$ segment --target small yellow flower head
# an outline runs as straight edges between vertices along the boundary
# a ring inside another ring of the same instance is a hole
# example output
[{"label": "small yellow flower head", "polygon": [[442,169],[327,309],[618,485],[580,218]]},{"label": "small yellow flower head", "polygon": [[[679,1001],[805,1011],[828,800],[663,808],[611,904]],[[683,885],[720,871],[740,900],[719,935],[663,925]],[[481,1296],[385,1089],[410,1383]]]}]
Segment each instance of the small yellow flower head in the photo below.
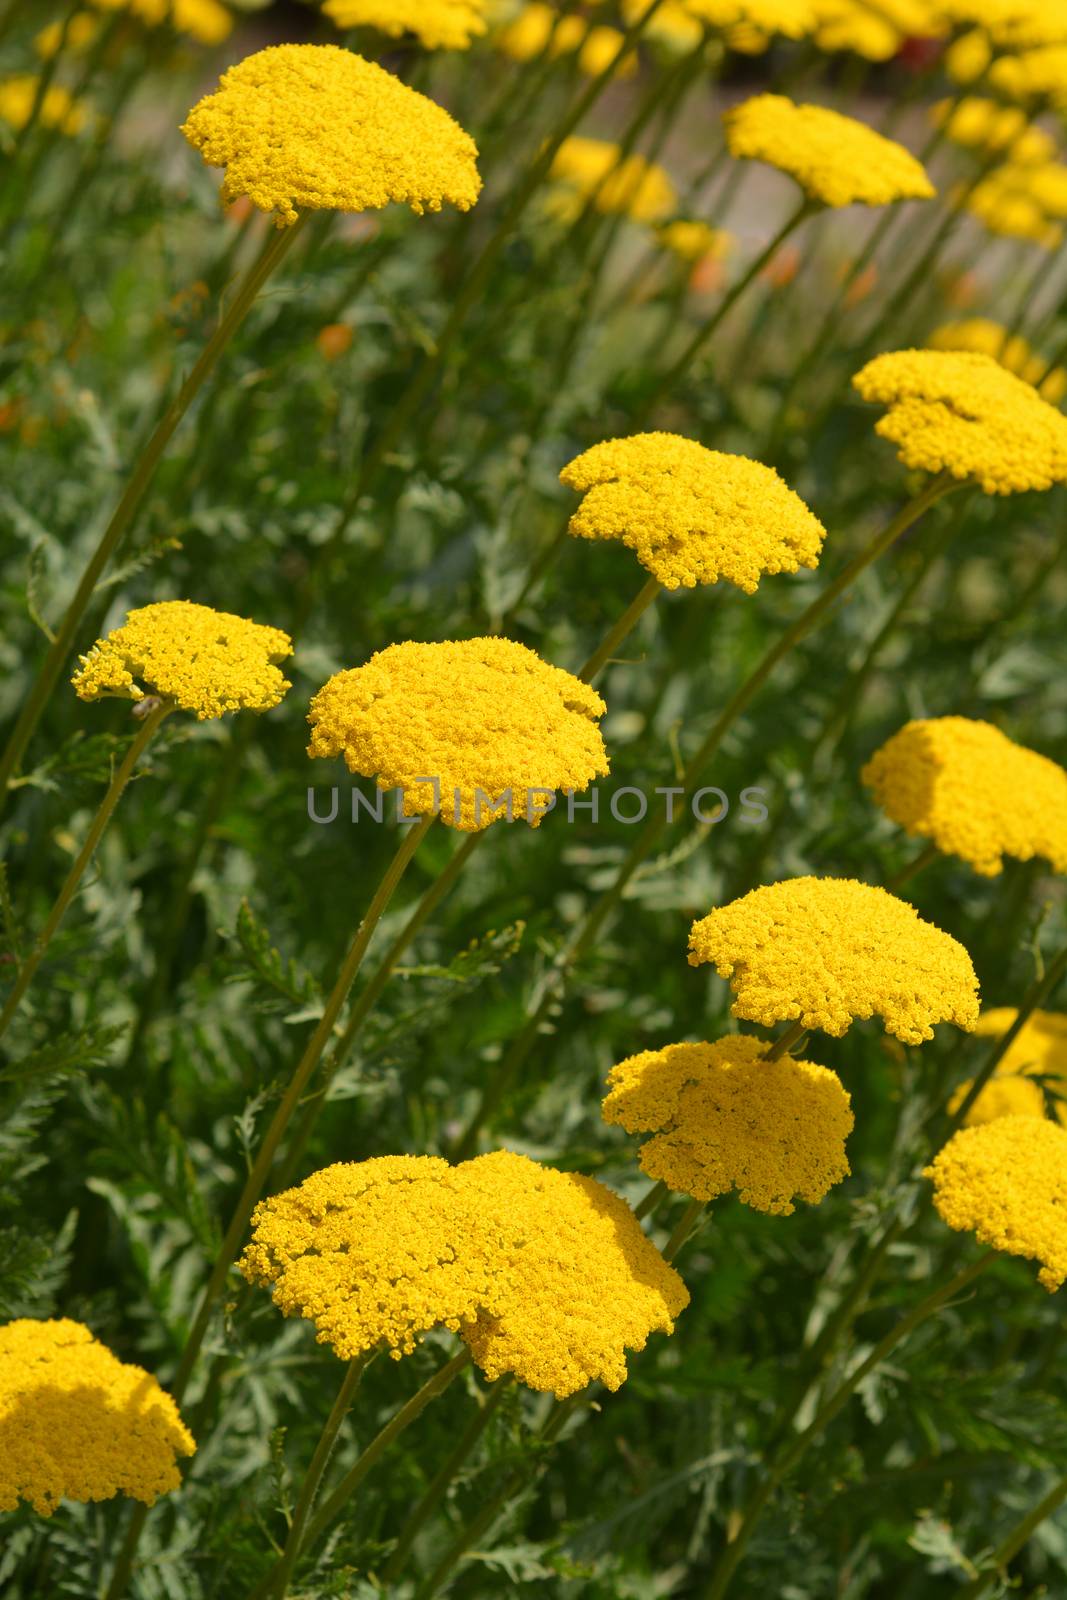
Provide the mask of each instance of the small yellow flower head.
[{"label": "small yellow flower head", "polygon": [[[966,1126],[977,1125],[1011,1113],[1043,1117],[1047,1110],[1044,1084],[1056,1094],[1051,1107],[1062,1122],[1067,1120],[1067,1015],[1034,1010],[998,1063],[993,1077],[981,1091],[965,1118]],[[977,1036],[1000,1039],[1016,1021],[1017,1012],[1014,1008],[995,1008],[982,1012],[976,1030]],[[949,1112],[955,1112],[972,1086],[969,1079],[954,1094],[949,1104]]]},{"label": "small yellow flower head", "polygon": [[976,25],[982,29],[982,35],[1002,50],[1020,50],[1067,40],[1067,9],[1061,0],[937,0],[945,17],[957,25]]},{"label": "small yellow flower head", "polygon": [[[42,127],[55,130],[74,138],[86,125],[87,115],[83,106],[61,85],[51,83],[46,90],[38,114],[38,120]],[[27,124],[37,98],[39,78],[29,75],[19,75],[0,81],[0,120],[19,133]]]},{"label": "small yellow flower head", "polygon": [[370,27],[396,39],[409,32],[427,49],[463,50],[469,48],[473,38],[483,35],[487,32],[487,0],[326,0],[321,9],[339,28]]},{"label": "small yellow flower head", "polygon": [[1055,143],[1045,131],[1031,125],[1022,108],[1005,106],[996,101],[978,97],[966,97],[959,101],[945,100],[934,105],[931,115],[936,124],[945,128],[948,137],[961,146],[994,152],[1003,151],[1015,163],[1026,165],[1051,160],[1055,154]]},{"label": "small yellow flower head", "polygon": [[552,162],[549,178],[561,188],[555,208],[566,219],[573,218],[589,200],[602,214],[623,214],[638,222],[654,223],[669,215],[676,207],[677,195],[671,180],[661,167],[637,154],[623,156],[619,146],[613,142],[573,136],[564,140]]},{"label": "small yellow flower head", "polygon": [[38,32],[33,41],[36,53],[44,60],[49,60],[58,53],[61,48],[73,54],[83,54],[94,41],[99,31],[100,24],[97,18],[84,12],[74,15],[66,26],[61,20],[50,23]]},{"label": "small yellow flower head", "polygon": [[615,1065],[608,1077],[609,1092],[602,1105],[604,1119],[633,1133],[653,1132],[640,1150],[640,1168],[651,1178],[664,1181],[673,1190],[707,1202],[736,1188],[741,1202],[763,1212],[791,1215],[796,1197],[815,1205],[850,1172],[844,1143],[854,1124],[849,1097],[835,1073],[822,1066],[785,1056],[772,1062],[765,1059],[766,1044],[750,1036],[732,1035],[713,1043],[683,1043],[641,1053]]},{"label": "small yellow flower head", "polygon": [[926,342],[929,349],[974,351],[988,355],[1008,370],[1036,388],[1039,394],[1051,404],[1058,405],[1067,393],[1067,372],[1062,368],[1049,369],[1048,364],[1020,334],[1010,335],[1004,326],[990,319],[974,318],[943,324],[933,331]]},{"label": "small yellow flower head", "polygon": [[995,1249],[1041,1262],[1038,1280],[1050,1293],[1056,1291],[1067,1277],[1067,1131],[1056,1122],[1015,1115],[957,1131],[923,1174],[934,1182],[934,1204],[943,1221],[955,1231],[972,1231],[980,1242]]},{"label": "small yellow flower head", "polygon": [[243,708],[263,712],[277,705],[291,686],[275,664],[292,654],[292,642],[285,632],[187,601],[160,602],[129,612],[126,622],[92,647],[71,680],[79,697],[88,702],[111,694],[138,700],[155,694],[206,721]]},{"label": "small yellow flower head", "polygon": [[593,1179],[547,1169],[525,1157],[501,1151],[453,1166],[436,1157],[393,1157],[334,1165],[314,1175],[297,1188],[261,1203],[253,1217],[253,1239],[238,1266],[248,1280],[271,1287],[274,1301],[286,1315],[300,1315],[315,1323],[318,1338],[346,1361],[384,1342],[396,1358],[411,1352],[424,1332],[439,1325],[461,1334],[488,1378],[510,1372],[532,1388],[563,1397],[599,1380],[616,1389],[626,1378],[625,1349],[642,1349],[650,1331],[673,1332],[673,1319],[689,1300],[683,1283],[642,1232],[627,1204]]},{"label": "small yellow flower head", "polygon": [[725,260],[734,247],[734,237],[727,231],[714,228],[699,220],[678,219],[665,225],[657,230],[657,238],[662,246],[684,262],[695,262],[709,259],[717,261]]},{"label": "small yellow flower head", "polygon": [[140,22],[149,27],[158,27],[164,24],[206,46],[212,46],[223,42],[232,31],[233,17],[229,10],[217,0],[88,0],[96,9],[104,11],[127,11]]},{"label": "small yellow flower head", "polygon": [[816,9],[810,0],[685,0],[685,9],[693,16],[715,30],[726,32],[730,43],[737,49],[738,30],[746,29],[763,36],[768,44],[772,35],[776,35],[795,40],[809,35],[816,26]]},{"label": "small yellow flower head", "polygon": [[[980,1092],[964,1118],[965,1126],[977,1126],[1010,1115],[1043,1118],[1046,1114],[1045,1096],[1041,1084],[1028,1076],[1017,1073],[1008,1074],[998,1070]],[[948,1104],[948,1112],[953,1115],[969,1093],[973,1080],[966,1080],[952,1095]]]},{"label": "small yellow flower head", "polygon": [[931,197],[936,193],[921,165],[903,146],[879,134],[857,120],[817,105],[798,105],[781,95],[760,94],[724,114],[727,144],[734,158],[764,160],[795,179],[809,199],[833,208],[858,203],[878,206],[899,200]]},{"label": "small yellow flower head", "polygon": [[1056,43],[997,57],[989,67],[988,80],[992,88],[1008,98],[1025,103],[1047,101],[1062,111],[1067,105],[1067,43]]},{"label": "small yellow flower head", "polygon": [[654,432],[598,443],[562,470],[560,481],[585,496],[568,527],[575,537],[619,540],[635,552],[642,565],[668,589],[712,583],[724,578],[747,593],[755,592],[762,574],[816,567],[826,529],[774,470],[747,458],[709,450],[696,441],[673,434]]},{"label": "small yellow flower head", "polygon": [[814,34],[816,46],[827,52],[849,51],[875,62],[887,61],[896,55],[907,38],[941,38],[947,30],[947,23],[923,0],[879,0],[876,6],[861,0],[813,0],[819,23]]},{"label": "small yellow flower head", "polygon": [[729,979],[734,993],[733,1015],[765,1025],[799,1020],[806,1029],[819,1028],[836,1037],[844,1034],[853,1020],[881,1016],[887,1031],[909,1045],[931,1039],[936,1022],[950,1021],[970,1032],[978,1018],[977,981],[968,953],[955,939],[920,918],[912,906],[882,889],[851,880],[801,877],[758,888],[692,924],[689,964],[713,963],[720,977]]},{"label": "small yellow flower head", "polygon": [[624,37],[616,28],[600,25],[591,27],[583,16],[574,14],[562,16],[559,11],[539,0],[532,0],[496,37],[497,48],[511,59],[522,62],[530,61],[546,53],[551,60],[577,53],[579,70],[586,76],[598,76],[615,62],[615,77],[632,77],[637,71],[637,57],[632,51],[615,61]]},{"label": "small yellow flower head", "polygon": [[862,398],[889,407],[875,431],[897,444],[899,458],[908,467],[934,473],[946,470],[959,479],[975,478],[987,494],[1002,494],[1048,488],[1067,479],[1067,420],[1027,384],[986,355],[964,352],[907,350],[875,356],[852,380]]},{"label": "small yellow flower head", "polygon": [[879,806],[910,835],[931,839],[940,851],[960,857],[981,874],[992,878],[1003,870],[1005,854],[1021,860],[1044,856],[1056,871],[1067,871],[1067,773],[1053,761],[1017,744],[992,724],[962,716],[912,720],[891,737],[865,765],[860,776]]},{"label": "small yellow flower head", "polygon": [[1063,238],[1062,220],[1067,214],[1067,168],[1055,161],[1020,163],[1013,160],[993,170],[974,187],[957,191],[953,198],[995,234],[1032,240],[1047,249],[1056,249]]},{"label": "small yellow flower head", "polygon": [[63,1499],[86,1503],[124,1494],[148,1505],[181,1485],[175,1457],[192,1455],[196,1447],[174,1401],[142,1368],[121,1362],[80,1323],[65,1319],[39,1321],[21,1318],[0,1328],[0,1511],[14,1511],[22,1500],[48,1518]]},{"label": "small yellow flower head", "polygon": [[283,45],[260,50],[223,73],[218,90],[194,105],[181,131],[208,164],[227,168],[220,195],[224,206],[246,194],[259,209],[274,212],[280,226],[295,223],[300,209],[358,211],[381,208],[392,202],[406,204],[417,213],[440,210],[445,201],[465,211],[475,204],[481,187],[474,142],[442,108],[373,63],[337,46]]},{"label": "small yellow flower head", "polygon": [[[686,0],[663,0],[647,24],[642,37],[645,41],[662,47],[674,54],[687,54],[697,49],[706,30]],[[621,15],[628,27],[638,21],[648,9],[648,0],[621,0]]]},{"label": "small yellow flower head", "polygon": [[375,654],[364,666],[335,674],[313,698],[308,719],[313,729],[308,756],[330,758],[342,754],[351,773],[376,778],[380,789],[403,788],[405,815],[431,815],[437,810],[446,824],[471,833],[489,825],[504,813],[490,802],[510,793],[513,813],[536,826],[551,806],[551,790],[582,790],[609,768],[598,721],[607,708],[597,692],[564,670],[549,665],[528,648],[505,638],[491,637],[455,642],[394,644]]}]

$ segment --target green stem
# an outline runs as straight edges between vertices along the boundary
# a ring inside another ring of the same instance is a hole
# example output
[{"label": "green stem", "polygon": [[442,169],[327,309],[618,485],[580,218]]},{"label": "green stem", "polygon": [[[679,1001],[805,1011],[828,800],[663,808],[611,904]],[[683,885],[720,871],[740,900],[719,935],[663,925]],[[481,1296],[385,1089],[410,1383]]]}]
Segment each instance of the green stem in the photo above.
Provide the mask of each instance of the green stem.
[{"label": "green stem", "polygon": [[696,1199],[691,1199],[674,1228],[662,1252],[663,1259],[669,1263],[673,1262],[696,1228],[705,1210],[706,1203]]},{"label": "green stem", "polygon": [[594,682],[619,645],[631,632],[642,615],[655,600],[661,591],[662,586],[656,578],[649,578],[630,605],[617,620],[596,649],[579,671],[578,678],[587,683]]},{"label": "green stem", "polygon": [[132,522],[170,440],[231,337],[243,321],[264,283],[282,260],[306,218],[306,214],[295,225],[278,231],[271,245],[247,271],[212,336],[173,400],[169,403],[139,457],[124,492],[84,572],[43,663],[34,686],[17,721],[0,762],[0,805],[71,651],[77,630],[91,601],[97,583]]},{"label": "green stem", "polygon": [[890,892],[895,894],[936,860],[940,853],[937,844],[931,840],[905,865],[888,880],[886,887]]},{"label": "green stem", "polygon": [[956,1591],[957,1600],[977,1600],[997,1577],[1005,1576],[1004,1569],[1026,1544],[1039,1526],[1067,1500],[1067,1476],[1059,1479],[1043,1498],[996,1548],[991,1557],[988,1569],[962,1589]]},{"label": "green stem", "polygon": [[651,1186],[642,1199],[634,1209],[634,1216],[639,1220],[653,1214],[671,1191],[668,1186],[662,1179]]},{"label": "green stem", "polygon": [[702,1600],[722,1600],[743,1557],[756,1526],[769,1500],[799,1462],[811,1444],[840,1411],[858,1387],[912,1331],[977,1278],[996,1259],[996,1252],[988,1251],[926,1297],[906,1315],[900,1319],[820,1406],[812,1420],[776,1458],[749,1502],[735,1534],[719,1560]]},{"label": "green stem", "polygon": [[0,1037],[6,1031],[72,901],[120,799],[143,753],[164,719],[174,708],[173,704],[161,703],[148,713],[113,777],[97,811],[81,849],[71,867],[43,928],[19,972],[15,983],[0,1014]]},{"label": "green stem", "polygon": [[763,1059],[769,1062],[777,1061],[792,1050],[793,1046],[799,1042],[806,1032],[805,1024],[799,1019],[792,1022],[788,1028],[774,1041],[764,1055]]}]

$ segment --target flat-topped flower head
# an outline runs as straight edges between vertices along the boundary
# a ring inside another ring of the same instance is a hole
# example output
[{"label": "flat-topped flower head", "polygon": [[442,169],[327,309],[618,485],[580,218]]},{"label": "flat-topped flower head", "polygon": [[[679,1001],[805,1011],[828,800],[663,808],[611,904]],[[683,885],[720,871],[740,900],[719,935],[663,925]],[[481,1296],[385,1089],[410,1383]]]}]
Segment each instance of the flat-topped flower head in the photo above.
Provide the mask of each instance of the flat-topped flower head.
[{"label": "flat-topped flower head", "polygon": [[761,94],[724,113],[727,144],[734,158],[763,160],[794,178],[810,200],[835,208],[857,203],[880,206],[897,200],[931,198],[936,192],[920,163],[905,148],[850,117],[819,106],[796,103],[781,95]]},{"label": "flat-topped flower head", "polygon": [[1067,1131],[1059,1123],[1027,1116],[1011,1115],[957,1131],[923,1174],[934,1182],[934,1204],[943,1221],[955,1231],[973,1232],[979,1241],[991,1248],[1042,1263],[1037,1280],[1052,1293],[1067,1279]]},{"label": "flat-topped flower head", "polygon": [[1062,0],[937,0],[940,9],[946,18],[956,25],[980,27],[985,40],[993,42],[1000,50],[1018,50],[1067,40],[1067,7]]},{"label": "flat-topped flower head", "polygon": [[834,1036],[844,1035],[852,1021],[881,1016],[887,1031],[909,1045],[933,1038],[933,1025],[948,1020],[970,1032],[978,1020],[977,981],[968,953],[955,939],[919,917],[914,908],[886,891],[854,880],[805,876],[759,887],[692,924],[689,964],[712,963],[734,991],[733,1015],[768,1026],[783,1021],[800,1021],[805,1029],[818,1028]]},{"label": "flat-topped flower head", "polygon": [[685,10],[693,17],[716,31],[725,33],[731,43],[739,30],[752,30],[769,41],[775,35],[795,40],[809,35],[816,27],[817,13],[812,0],[684,0]]},{"label": "flat-topped flower head", "polygon": [[222,43],[232,31],[234,19],[229,9],[217,0],[89,0],[90,5],[101,11],[125,11],[148,27],[160,27],[166,25],[204,45],[211,46]]},{"label": "flat-topped flower head", "polygon": [[573,460],[560,474],[562,482],[585,497],[568,524],[572,535],[590,539],[617,539],[634,551],[642,565],[667,589],[713,583],[722,578],[753,594],[762,575],[816,567],[825,533],[822,524],[773,469],[744,457],[707,449],[696,441],[669,433],[653,432],[599,443]]},{"label": "flat-topped flower head", "polygon": [[970,318],[943,324],[934,330],[926,341],[930,349],[974,351],[988,355],[1008,370],[1036,388],[1039,394],[1051,404],[1058,405],[1067,393],[1067,372],[1061,367],[1050,368],[1045,358],[1038,354],[1021,334],[1011,334],[1004,325],[987,318]]},{"label": "flat-topped flower head", "polygon": [[619,146],[612,142],[572,135],[563,141],[551,164],[549,178],[557,186],[550,198],[551,208],[565,220],[571,220],[589,202],[600,213],[625,215],[638,222],[655,223],[670,215],[678,203],[675,187],[662,167],[638,154],[624,155]]},{"label": "flat-topped flower head", "polygon": [[644,1234],[627,1204],[593,1179],[547,1169],[526,1157],[498,1151],[452,1167],[437,1157],[389,1157],[328,1167],[292,1190],[259,1204],[253,1219],[253,1238],[238,1265],[249,1281],[268,1286],[279,1309],[314,1322],[318,1339],[347,1360],[384,1343],[396,1358],[410,1352],[429,1329],[444,1326],[464,1337],[476,1362],[491,1379],[510,1371],[529,1387],[563,1397],[599,1380],[616,1389],[626,1377],[625,1350],[642,1348],[650,1331],[673,1332],[673,1319],[689,1300],[683,1284]]},{"label": "flat-topped flower head", "polygon": [[109,695],[139,700],[154,694],[207,721],[244,708],[262,713],[277,705],[291,686],[277,666],[292,653],[292,641],[283,631],[185,600],[155,603],[128,613],[126,622],[93,645],[71,680],[80,699],[90,701]]},{"label": "flat-topped flower head", "polygon": [[818,49],[832,53],[848,51],[874,62],[888,61],[897,54],[908,39],[941,38],[947,31],[947,22],[926,0],[879,0],[876,6],[861,0],[812,0],[819,21],[813,36]]},{"label": "flat-topped flower head", "polygon": [[1002,872],[1005,855],[1021,860],[1045,857],[1056,871],[1067,871],[1067,773],[1053,761],[1017,744],[991,723],[958,716],[913,720],[897,732],[868,760],[860,775],[879,806],[911,836],[931,839],[942,852],[959,856],[985,877]]},{"label": "flat-topped flower head", "polygon": [[291,225],[304,210],[363,211],[401,202],[417,213],[440,210],[445,202],[467,211],[476,201],[481,187],[474,142],[438,104],[405,85],[376,64],[337,46],[279,45],[254,53],[223,74],[217,91],[201,100],[190,112],[181,132],[209,164],[227,169],[220,193],[224,205],[246,195],[259,209],[274,213],[279,225]]},{"label": "flat-topped flower head", "polygon": [[[980,1092],[964,1118],[966,1126],[978,1125],[1012,1113],[1040,1117],[1055,1113],[1061,1122],[1067,1122],[1067,1015],[1037,1009],[1027,1019],[998,1063],[993,1076]],[[993,1008],[982,1012],[975,1032],[979,1037],[1002,1039],[1019,1015],[1014,1008]],[[972,1087],[969,1079],[952,1095],[948,1110],[954,1114]]]},{"label": "flat-topped flower head", "polygon": [[1039,396],[1036,390],[988,356],[976,353],[926,350],[905,350],[876,356],[852,380],[862,398],[888,407],[875,431],[897,445],[900,459],[908,467],[935,473],[946,471],[958,479],[975,479],[986,493],[999,494],[1046,489],[1067,479],[1067,419]]},{"label": "flat-topped flower head", "polygon": [[1052,159],[1055,154],[1055,143],[1049,134],[1033,125],[1023,108],[976,96],[966,96],[961,99],[939,101],[931,110],[932,119],[952,141],[965,147],[981,149],[991,152],[1002,151],[1015,163],[1027,165]]},{"label": "flat-topped flower head", "polygon": [[979,183],[961,188],[953,199],[981,221],[989,231],[999,236],[1030,240],[1049,250],[1056,250],[1063,238],[1062,220],[1067,214],[1067,168],[1055,161],[1021,163],[1012,160],[990,171]]},{"label": "flat-topped flower head", "polygon": [[313,698],[308,718],[313,731],[307,754],[314,758],[343,756],[351,773],[376,778],[380,789],[403,788],[405,816],[426,816],[439,811],[442,821],[463,831],[478,831],[506,814],[507,796],[511,799],[512,817],[537,825],[552,803],[552,791],[579,791],[609,770],[598,721],[607,708],[598,693],[575,677],[547,663],[526,647],[505,638],[488,637],[455,642],[394,644],[375,654],[364,666],[335,674]]},{"label": "flat-topped flower head", "polygon": [[750,1036],[732,1035],[713,1043],[682,1043],[640,1053],[614,1066],[607,1079],[609,1092],[602,1104],[603,1119],[632,1133],[653,1133],[640,1149],[640,1167],[650,1177],[705,1202],[736,1189],[741,1202],[763,1212],[792,1215],[796,1198],[815,1205],[850,1172],[844,1143],[854,1124],[849,1097],[835,1073],[821,1066],[789,1057],[766,1061],[766,1044]]},{"label": "flat-topped flower head", "polygon": [[[46,89],[37,114],[37,119],[42,127],[55,130],[74,138],[84,127],[88,119],[85,108],[61,85],[52,83]],[[0,122],[5,123],[16,132],[20,132],[28,123],[39,95],[39,79],[31,75],[16,75],[0,81]]]},{"label": "flat-topped flower head", "polygon": [[181,1485],[176,1457],[193,1455],[195,1444],[172,1398],[140,1367],[121,1362],[80,1323],[66,1319],[46,1320],[19,1319],[0,1327],[0,1511],[15,1511],[22,1500],[48,1518],[63,1499],[86,1503],[124,1494],[147,1505]]},{"label": "flat-topped flower head", "polygon": [[473,39],[487,33],[487,0],[325,0],[321,10],[340,28],[369,27],[395,39],[409,32],[427,49],[461,50],[469,48]]}]

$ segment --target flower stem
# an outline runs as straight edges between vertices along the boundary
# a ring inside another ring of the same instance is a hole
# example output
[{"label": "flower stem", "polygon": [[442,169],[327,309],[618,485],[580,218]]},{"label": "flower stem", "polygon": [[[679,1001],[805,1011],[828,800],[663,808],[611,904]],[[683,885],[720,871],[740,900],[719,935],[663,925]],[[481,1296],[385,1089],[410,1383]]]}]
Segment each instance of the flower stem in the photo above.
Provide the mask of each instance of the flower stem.
[{"label": "flower stem", "polygon": [[663,1259],[669,1263],[673,1262],[697,1226],[705,1210],[705,1202],[692,1198],[672,1232],[662,1252]]},{"label": "flower stem", "polygon": [[265,282],[280,263],[306,219],[305,214],[293,226],[279,230],[266,249],[245,273],[216,329],[173,399],[169,402],[141,453],[124,491],[82,576],[0,760],[0,806],[73,646],[77,630],[91,602],[98,581],[129,528],[153,478],[167,445],[214,367],[220,355],[244,319]]},{"label": "flower stem", "polygon": [[806,1030],[803,1021],[799,1019],[792,1022],[788,1028],[776,1039],[772,1043],[762,1059],[769,1062],[778,1060],[791,1051],[792,1047],[800,1041]]},{"label": "flower stem", "polygon": [[956,1600],[976,1600],[985,1593],[991,1583],[1002,1574],[1006,1566],[1024,1546],[1039,1526],[1067,1500],[1067,1476],[1059,1479],[1049,1491],[1017,1525],[993,1552],[988,1569],[962,1589],[956,1590]]},{"label": "flower stem", "polygon": [[661,591],[662,586],[656,578],[649,578],[630,605],[616,621],[599,645],[579,671],[578,678],[587,683],[594,682],[619,645],[631,632],[642,615],[655,600]]},{"label": "flower stem", "polygon": [[812,1420],[776,1458],[750,1500],[735,1534],[720,1558],[703,1600],[722,1600],[743,1557],[750,1539],[766,1505],[776,1490],[786,1479],[814,1441],[834,1418],[859,1386],[911,1332],[978,1277],[996,1258],[996,1251],[988,1251],[926,1297],[897,1322],[820,1406]]},{"label": "flower stem", "polygon": [[931,840],[907,863],[888,880],[886,887],[890,892],[895,893],[923,871],[937,858],[940,852],[936,843]]},{"label": "flower stem", "polygon": [[670,1192],[669,1187],[663,1180],[659,1180],[650,1187],[643,1198],[634,1209],[634,1216],[639,1220],[647,1216],[652,1215]]},{"label": "flower stem", "polygon": [[[541,996],[486,1087],[473,1117],[451,1151],[452,1160],[468,1157],[476,1147],[479,1134],[504,1100],[546,1023],[574,966],[590,949],[643,861],[653,850],[667,824],[662,813],[651,815],[623,860],[613,883],[593,904],[543,982]],[[725,737],[776,668],[813,629],[846,591],[930,506],[959,485],[946,472],[930,479],[924,489],[901,509],[874,541],[852,559],[844,569],[779,637],[727,703],[678,780],[687,795],[692,792]]]},{"label": "flower stem", "polygon": [[161,724],[174,708],[173,703],[163,702],[148,712],[114,775],[96,813],[82,847],[70,869],[42,930],[23,964],[0,1015],[0,1037],[4,1034],[29,987],[46,952],[66,913],[125,789],[142,755]]}]

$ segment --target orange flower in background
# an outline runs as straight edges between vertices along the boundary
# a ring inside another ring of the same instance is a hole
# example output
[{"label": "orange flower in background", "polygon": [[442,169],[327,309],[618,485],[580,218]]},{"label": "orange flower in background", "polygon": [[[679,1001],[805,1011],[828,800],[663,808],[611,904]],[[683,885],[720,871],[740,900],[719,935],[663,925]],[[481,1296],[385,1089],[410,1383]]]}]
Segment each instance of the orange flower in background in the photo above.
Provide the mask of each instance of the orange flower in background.
[{"label": "orange flower in background", "polygon": [[328,361],[336,360],[348,352],[353,342],[354,331],[350,325],[338,322],[329,324],[323,327],[316,336],[316,346],[320,354]]}]

